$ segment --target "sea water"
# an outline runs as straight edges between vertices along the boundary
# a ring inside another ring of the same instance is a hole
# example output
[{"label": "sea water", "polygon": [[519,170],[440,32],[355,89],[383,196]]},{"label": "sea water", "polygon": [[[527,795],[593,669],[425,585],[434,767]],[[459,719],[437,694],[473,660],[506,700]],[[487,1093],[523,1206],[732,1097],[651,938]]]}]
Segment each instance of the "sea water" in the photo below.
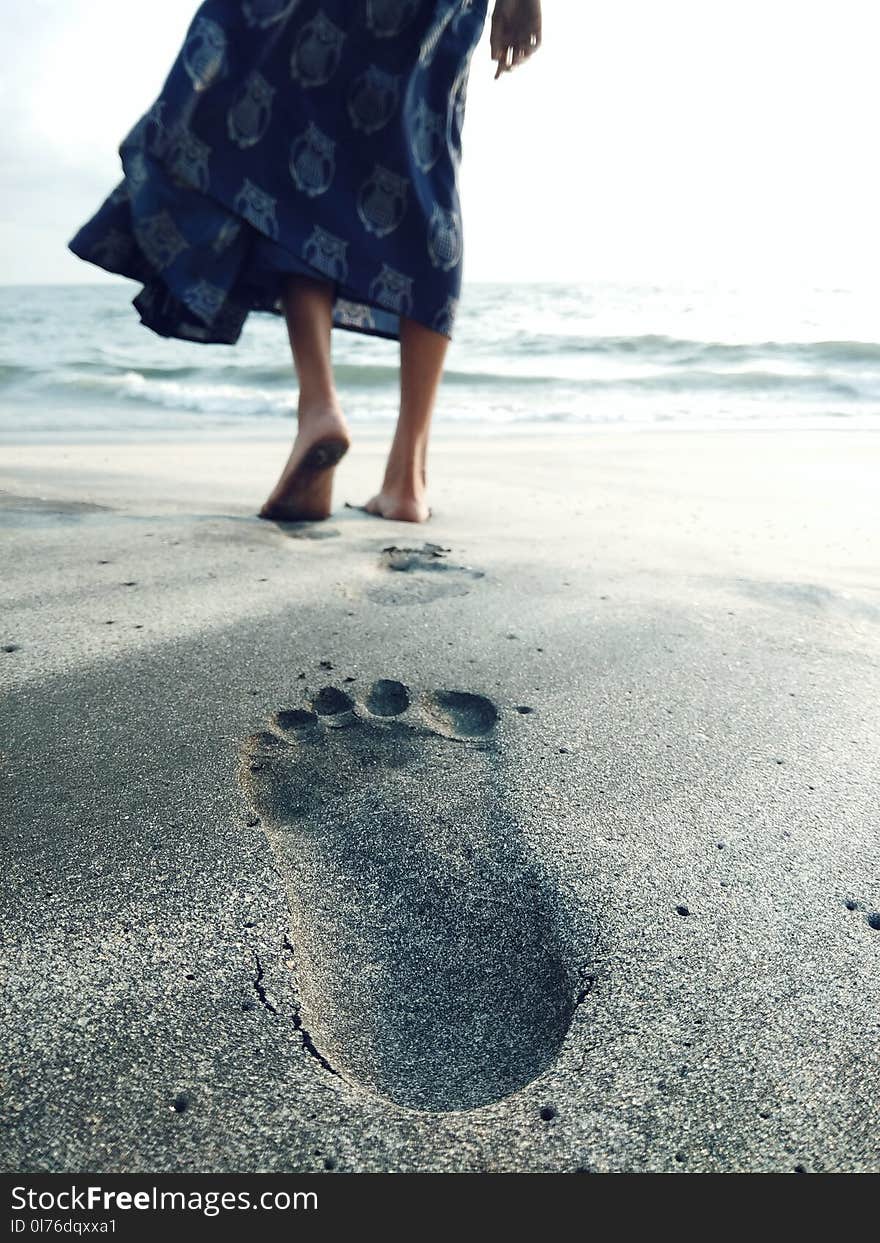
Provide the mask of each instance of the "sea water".
[{"label": "sea water", "polygon": [[[437,429],[513,431],[539,427],[556,432],[589,427],[880,426],[880,324],[873,295],[848,289],[594,283],[590,284],[466,284],[438,407]],[[213,435],[261,437],[290,432],[298,394],[282,317],[254,312],[235,347],[161,339],[141,325],[130,301],[139,287],[123,281],[90,285],[0,287],[0,439],[17,440]],[[333,335],[334,365],[345,412],[353,424],[390,424],[397,412],[397,344],[338,330]]]}]

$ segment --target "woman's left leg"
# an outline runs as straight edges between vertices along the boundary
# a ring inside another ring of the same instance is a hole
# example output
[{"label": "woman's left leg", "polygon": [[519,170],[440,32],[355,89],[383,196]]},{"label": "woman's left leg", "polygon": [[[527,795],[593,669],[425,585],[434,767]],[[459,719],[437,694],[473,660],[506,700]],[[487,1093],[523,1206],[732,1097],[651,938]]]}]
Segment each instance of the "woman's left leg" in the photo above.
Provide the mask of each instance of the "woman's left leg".
[{"label": "woman's left leg", "polygon": [[284,521],[324,519],[331,513],[333,468],[348,449],[350,436],[336,395],[331,358],[331,337],[334,291],[331,283],[306,277],[294,276],[287,282],[282,297],[291,348],[299,384],[298,431],[291,453],[278,482],[260,512],[262,518]]}]

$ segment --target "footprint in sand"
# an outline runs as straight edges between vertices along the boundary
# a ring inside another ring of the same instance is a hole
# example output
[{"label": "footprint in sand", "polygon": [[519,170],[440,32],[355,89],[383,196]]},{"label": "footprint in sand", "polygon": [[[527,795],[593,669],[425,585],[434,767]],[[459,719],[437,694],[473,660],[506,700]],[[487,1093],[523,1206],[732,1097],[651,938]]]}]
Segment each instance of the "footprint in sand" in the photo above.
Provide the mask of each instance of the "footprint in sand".
[{"label": "footprint in sand", "polygon": [[273,523],[280,533],[291,539],[317,541],[340,537],[340,530],[313,522],[283,522],[277,521]]},{"label": "footprint in sand", "polygon": [[475,581],[485,577],[482,571],[448,561],[447,557],[450,550],[436,544],[426,543],[420,547],[400,547],[392,545],[383,549],[379,559],[379,568],[384,581],[367,590],[366,595],[373,603],[384,605],[414,606],[424,604],[443,597],[454,597],[467,595]]},{"label": "footprint in sand", "polygon": [[249,738],[242,751],[241,781],[271,841],[289,896],[294,964],[302,997],[302,1024],[322,1059],[343,1076],[401,1105],[427,1110],[464,1109],[496,1101],[531,1081],[554,1062],[572,1018],[577,985],[562,952],[566,927],[555,889],[523,842],[507,801],[499,763],[498,712],[491,700],[462,691],[439,690],[413,704],[410,690],[399,681],[379,680],[360,705],[335,686],[322,689],[308,709],[278,710],[268,729]]},{"label": "footprint in sand", "polygon": [[60,521],[67,522],[97,514],[107,514],[113,512],[110,507],[88,502],[54,500],[14,494],[0,490],[0,526],[43,525],[50,525]]}]

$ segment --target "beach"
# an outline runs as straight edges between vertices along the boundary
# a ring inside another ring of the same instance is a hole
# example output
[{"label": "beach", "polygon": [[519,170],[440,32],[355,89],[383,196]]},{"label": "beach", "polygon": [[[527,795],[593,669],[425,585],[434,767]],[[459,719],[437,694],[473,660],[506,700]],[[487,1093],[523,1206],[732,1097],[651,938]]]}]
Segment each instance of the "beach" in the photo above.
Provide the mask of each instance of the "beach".
[{"label": "beach", "polygon": [[3,997],[7,1073],[2,1168],[23,1171],[878,1171],[876,1101],[880,1087],[880,873],[877,861],[880,538],[876,502],[880,439],[872,430],[740,427],[732,429],[442,431],[431,454],[433,519],[423,528],[378,521],[353,508],[375,489],[388,433],[364,427],[338,474],[335,515],[324,524],[283,527],[254,518],[286,452],[281,439],[164,438],[5,444],[0,479],[6,601],[2,640],[8,982]]}]

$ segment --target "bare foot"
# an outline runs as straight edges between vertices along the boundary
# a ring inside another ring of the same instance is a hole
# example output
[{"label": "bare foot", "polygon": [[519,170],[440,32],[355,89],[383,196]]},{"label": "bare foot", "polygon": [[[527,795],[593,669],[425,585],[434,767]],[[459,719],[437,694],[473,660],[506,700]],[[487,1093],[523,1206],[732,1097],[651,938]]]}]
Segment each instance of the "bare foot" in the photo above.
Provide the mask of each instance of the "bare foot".
[{"label": "bare foot", "polygon": [[348,450],[350,442],[347,426],[339,408],[334,405],[300,413],[300,426],[289,458],[275,487],[259,512],[259,518],[277,521],[313,521],[326,519],[331,513],[334,468]]},{"label": "bare foot", "polygon": [[384,489],[366,503],[363,508],[369,513],[389,520],[416,523],[425,522],[432,514],[423,493],[419,494],[394,492]]}]

